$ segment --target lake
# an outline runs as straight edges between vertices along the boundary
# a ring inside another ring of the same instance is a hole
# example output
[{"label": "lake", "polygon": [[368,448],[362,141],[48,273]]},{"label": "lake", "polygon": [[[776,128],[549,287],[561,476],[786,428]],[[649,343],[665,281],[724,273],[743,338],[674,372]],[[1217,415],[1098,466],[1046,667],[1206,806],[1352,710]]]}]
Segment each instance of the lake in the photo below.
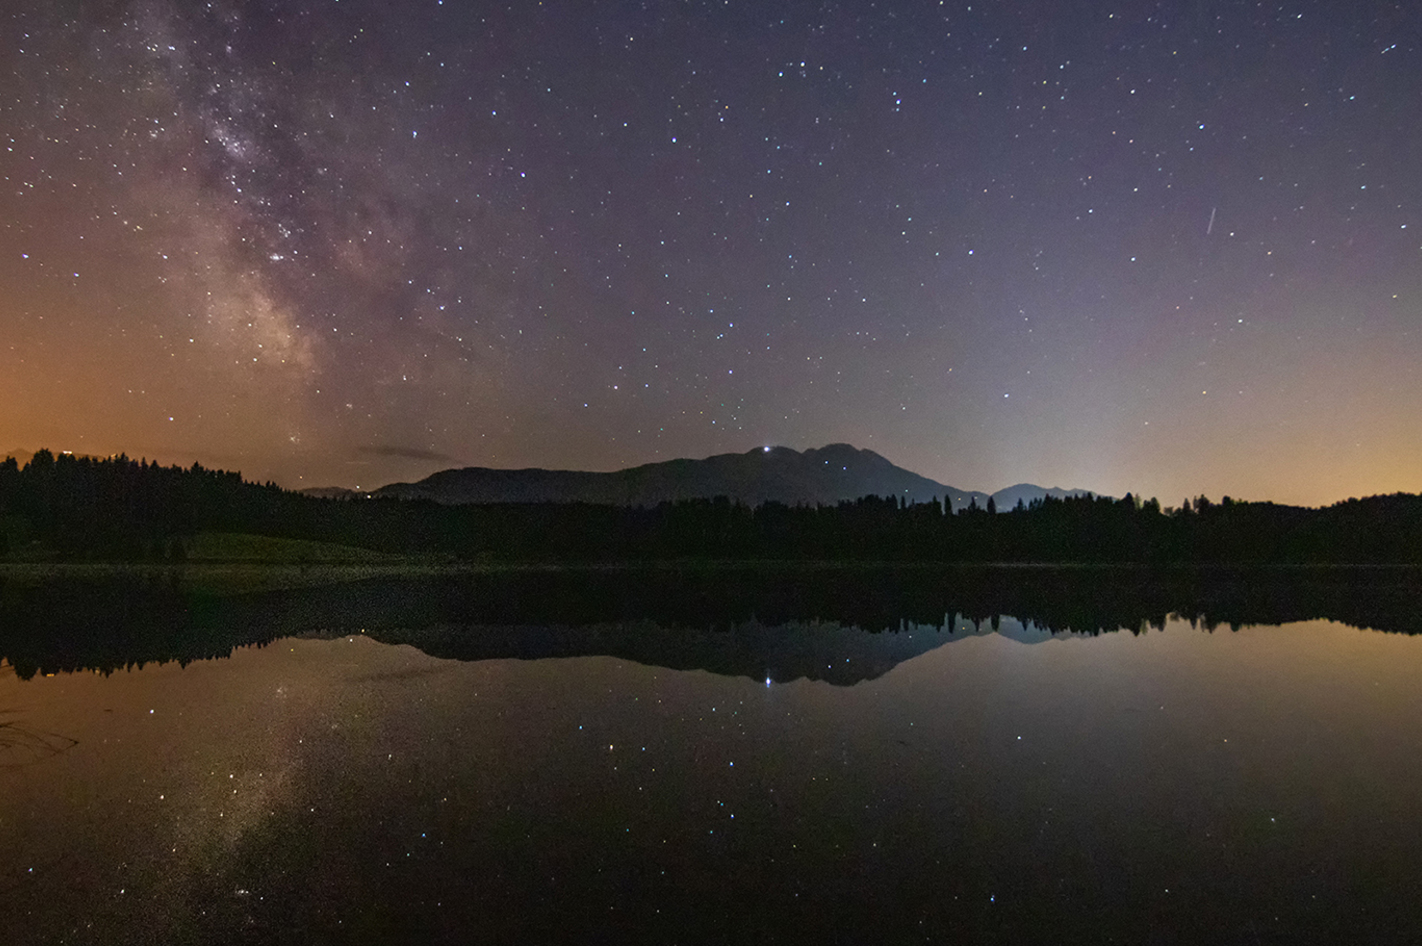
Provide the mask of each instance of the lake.
[{"label": "lake", "polygon": [[187,573],[0,583],[0,902],[6,943],[763,942],[1397,942],[1422,940],[1422,646],[1414,571],[1149,573],[1108,570],[667,569],[647,571],[557,571],[388,579],[241,594],[195,591]]}]

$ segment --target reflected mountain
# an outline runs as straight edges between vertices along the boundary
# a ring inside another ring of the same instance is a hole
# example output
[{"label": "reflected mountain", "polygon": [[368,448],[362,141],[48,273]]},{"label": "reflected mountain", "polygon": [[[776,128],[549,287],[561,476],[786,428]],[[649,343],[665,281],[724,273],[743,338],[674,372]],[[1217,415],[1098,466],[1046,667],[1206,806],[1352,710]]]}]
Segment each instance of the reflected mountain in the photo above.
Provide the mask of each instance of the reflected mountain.
[{"label": "reflected mountain", "polygon": [[956,639],[994,632],[1030,645],[1061,636],[1163,628],[1168,617],[1179,616],[1205,629],[1325,619],[1385,632],[1422,633],[1422,571],[1404,568],[1306,569],[933,568],[891,567],[673,568],[651,569],[571,569],[476,573],[417,579],[369,581],[236,595],[206,593],[186,588],[181,570],[92,579],[0,583],[0,655],[20,676],[84,670],[107,672],[151,663],[228,657],[234,649],[288,637],[331,638],[361,633],[388,644],[409,644],[434,657],[460,660],[535,659],[605,655],[649,665],[782,682],[801,678],[848,685],[881,676],[899,663]]}]

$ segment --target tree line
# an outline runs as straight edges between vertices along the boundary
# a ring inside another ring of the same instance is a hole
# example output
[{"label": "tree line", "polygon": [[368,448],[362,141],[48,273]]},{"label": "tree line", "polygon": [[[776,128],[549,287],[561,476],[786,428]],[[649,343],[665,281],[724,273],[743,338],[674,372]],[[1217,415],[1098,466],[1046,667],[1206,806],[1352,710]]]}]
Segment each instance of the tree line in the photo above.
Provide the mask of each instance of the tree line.
[{"label": "tree line", "polygon": [[0,555],[46,556],[63,560],[181,560],[191,537],[200,532],[234,532],[335,543],[406,555],[424,555],[461,561],[530,562],[644,562],[686,559],[815,561],[1210,564],[1422,564],[1422,496],[1401,493],[1346,501],[1318,509],[1199,496],[1171,509],[1136,497],[1046,497],[1004,512],[972,505],[955,513],[938,500],[922,503],[870,496],[833,505],[797,506],[769,502],[753,508],[722,497],[634,507],[573,503],[458,505],[388,498],[323,499],[245,480],[238,473],[192,467],[163,466],[122,456],[99,459],[40,451],[22,468],[12,458],[0,463]]}]

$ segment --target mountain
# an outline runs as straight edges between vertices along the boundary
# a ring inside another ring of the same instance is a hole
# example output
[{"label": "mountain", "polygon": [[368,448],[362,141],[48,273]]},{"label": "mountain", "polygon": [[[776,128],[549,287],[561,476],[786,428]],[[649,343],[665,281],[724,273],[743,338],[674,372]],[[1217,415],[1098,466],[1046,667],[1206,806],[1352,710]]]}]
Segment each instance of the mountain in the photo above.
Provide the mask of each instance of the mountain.
[{"label": "mountain", "polygon": [[[477,467],[443,470],[415,483],[394,483],[373,491],[372,496],[425,499],[448,504],[516,502],[580,502],[649,507],[665,501],[723,496],[753,506],[772,500],[788,504],[832,504],[869,495],[901,497],[911,503],[945,498],[955,511],[974,501],[983,508],[990,497],[984,492],[959,490],[898,467],[877,453],[840,443],[801,452],[785,447],[761,447],[742,454],[721,454],[701,460],[683,459],[654,463],[609,473],[537,469],[505,470]],[[1045,494],[1060,495],[1082,491],[1047,490],[1024,484],[993,494],[997,509],[1007,512],[1021,497],[1026,503]],[[327,489],[305,491],[309,494],[336,497],[347,494]]]},{"label": "mountain", "polygon": [[1045,496],[1061,499],[1074,496],[1088,495],[1088,491],[1077,489],[1063,489],[1058,487],[1046,488],[1024,483],[1001,489],[992,494],[995,506],[999,512],[1008,512],[1020,501],[1025,505]]},{"label": "mountain", "polygon": [[788,504],[831,504],[868,495],[894,495],[916,503],[947,496],[956,508],[975,498],[983,506],[988,495],[955,489],[895,466],[878,454],[842,443],[802,452],[783,447],[758,448],[743,454],[721,454],[701,460],[682,459],[653,463],[609,473],[536,469],[502,470],[477,467],[445,470],[416,483],[395,483],[375,490],[373,495],[429,499],[444,503],[550,502],[581,502],[650,507],[664,501],[726,496],[751,506],[774,500]]}]

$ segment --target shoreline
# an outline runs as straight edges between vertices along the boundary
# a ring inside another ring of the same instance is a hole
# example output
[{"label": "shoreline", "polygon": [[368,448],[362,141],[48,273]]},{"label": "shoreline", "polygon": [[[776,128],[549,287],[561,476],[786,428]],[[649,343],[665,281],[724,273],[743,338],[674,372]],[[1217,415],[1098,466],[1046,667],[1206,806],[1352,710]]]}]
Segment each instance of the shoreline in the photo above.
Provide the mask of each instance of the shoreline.
[{"label": "shoreline", "polygon": [[1070,575],[1130,576],[1140,580],[1194,580],[1221,581],[1270,578],[1336,581],[1341,578],[1365,584],[1382,578],[1422,580],[1422,564],[1146,563],[1000,562],[990,563],[803,560],[685,559],[677,560],[564,563],[536,562],[500,563],[394,561],[377,563],[212,561],[177,563],[143,562],[0,562],[0,585],[76,580],[139,579],[177,584],[192,589],[239,592],[377,580],[410,580],[504,575],[573,574],[733,574],[751,571],[774,574],[889,572],[926,575]]}]

